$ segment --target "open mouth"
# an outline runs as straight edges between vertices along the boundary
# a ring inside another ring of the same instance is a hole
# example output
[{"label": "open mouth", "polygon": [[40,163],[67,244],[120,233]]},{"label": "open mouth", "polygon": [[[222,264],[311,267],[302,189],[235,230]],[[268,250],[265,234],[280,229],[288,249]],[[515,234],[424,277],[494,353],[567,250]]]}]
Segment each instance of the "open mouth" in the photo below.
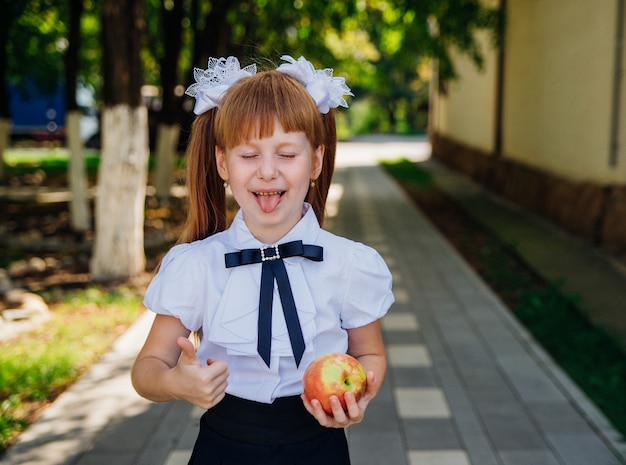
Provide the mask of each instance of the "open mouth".
[{"label": "open mouth", "polygon": [[273,192],[255,192],[254,194],[258,196],[266,196],[281,195],[285,193],[282,191],[275,191]]},{"label": "open mouth", "polygon": [[276,208],[280,202],[286,191],[260,191],[252,193],[254,194],[259,205],[263,212],[268,213],[272,212]]}]

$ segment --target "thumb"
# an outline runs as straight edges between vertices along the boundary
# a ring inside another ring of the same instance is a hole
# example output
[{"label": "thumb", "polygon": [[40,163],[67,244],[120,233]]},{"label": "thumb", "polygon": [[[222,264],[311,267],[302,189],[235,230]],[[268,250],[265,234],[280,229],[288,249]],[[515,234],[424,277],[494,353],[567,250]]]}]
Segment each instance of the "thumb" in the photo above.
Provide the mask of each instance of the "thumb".
[{"label": "thumb", "polygon": [[188,339],[183,337],[179,337],[176,341],[177,344],[182,351],[181,358],[180,356],[179,362],[188,365],[194,365],[201,366],[200,362],[196,355],[195,349],[193,343]]},{"label": "thumb", "polygon": [[364,394],[362,398],[364,398],[368,400],[372,398],[376,392],[376,379],[375,375],[373,371],[369,371],[366,375],[366,389]]}]

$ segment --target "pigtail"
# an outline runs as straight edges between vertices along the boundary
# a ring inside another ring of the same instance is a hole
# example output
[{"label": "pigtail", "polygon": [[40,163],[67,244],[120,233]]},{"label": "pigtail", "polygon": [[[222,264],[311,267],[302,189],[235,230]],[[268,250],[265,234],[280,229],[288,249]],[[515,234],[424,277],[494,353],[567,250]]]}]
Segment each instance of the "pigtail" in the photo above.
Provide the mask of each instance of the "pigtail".
[{"label": "pigtail", "polygon": [[186,223],[180,238],[179,242],[186,243],[205,238],[225,229],[226,225],[226,197],[223,182],[218,173],[216,164],[215,147],[214,124],[216,109],[212,109],[196,117],[193,123],[191,136],[187,151],[187,183],[189,203]]},{"label": "pigtail", "polygon": [[311,204],[320,225],[323,225],[325,213],[325,206],[334,171],[337,142],[336,131],[336,122],[333,108],[326,114],[322,114],[325,135],[324,140],[325,149],[322,168],[320,175],[315,182],[315,186],[309,188],[307,196],[307,201]]}]

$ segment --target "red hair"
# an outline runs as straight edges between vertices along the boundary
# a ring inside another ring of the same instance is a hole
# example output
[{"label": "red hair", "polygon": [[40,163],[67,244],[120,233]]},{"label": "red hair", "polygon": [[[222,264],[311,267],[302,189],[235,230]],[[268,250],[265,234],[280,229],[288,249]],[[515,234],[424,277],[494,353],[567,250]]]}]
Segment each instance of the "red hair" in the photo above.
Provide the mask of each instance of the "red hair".
[{"label": "red hair", "polygon": [[207,237],[225,229],[227,212],[225,190],[217,169],[215,152],[217,147],[226,150],[253,136],[261,138],[272,136],[276,120],[288,132],[304,132],[313,148],[324,146],[322,171],[314,187],[310,187],[305,200],[311,204],[319,222],[323,224],[325,205],[334,169],[337,139],[335,117],[332,109],[325,115],[320,113],[315,103],[303,85],[293,78],[277,71],[266,71],[240,80],[227,91],[218,108],[212,109],[198,116],[193,123],[187,154],[187,183],[189,199],[189,206],[186,223],[179,242],[189,242]]}]

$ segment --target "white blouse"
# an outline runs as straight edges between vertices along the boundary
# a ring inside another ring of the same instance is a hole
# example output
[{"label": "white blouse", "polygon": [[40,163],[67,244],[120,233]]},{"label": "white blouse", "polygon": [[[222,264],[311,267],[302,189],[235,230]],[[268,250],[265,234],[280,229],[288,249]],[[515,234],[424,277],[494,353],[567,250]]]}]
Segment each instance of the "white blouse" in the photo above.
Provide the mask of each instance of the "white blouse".
[{"label": "white blouse", "polygon": [[301,394],[303,372],[313,359],[328,352],[347,352],[347,329],[366,325],[382,317],[393,303],[391,273],[380,255],[370,247],[332,234],[321,229],[312,208],[305,203],[303,219],[278,243],[300,240],[305,244],[323,246],[323,262],[315,262],[302,257],[292,257],[284,259],[298,312],[306,347],[300,366],[296,367],[277,289],[275,283],[272,316],[271,362],[269,369],[257,352],[257,318],[259,302],[261,263],[225,268],[225,253],[250,248],[259,248],[264,245],[252,236],[239,211],[229,229],[202,240],[173,247],[165,256],[158,272],[149,286],[144,298],[144,304],[155,313],[174,316],[190,331],[202,331],[203,336],[197,354],[201,361],[211,358],[226,361],[229,367],[228,394],[259,402],[270,403],[276,398]]}]

